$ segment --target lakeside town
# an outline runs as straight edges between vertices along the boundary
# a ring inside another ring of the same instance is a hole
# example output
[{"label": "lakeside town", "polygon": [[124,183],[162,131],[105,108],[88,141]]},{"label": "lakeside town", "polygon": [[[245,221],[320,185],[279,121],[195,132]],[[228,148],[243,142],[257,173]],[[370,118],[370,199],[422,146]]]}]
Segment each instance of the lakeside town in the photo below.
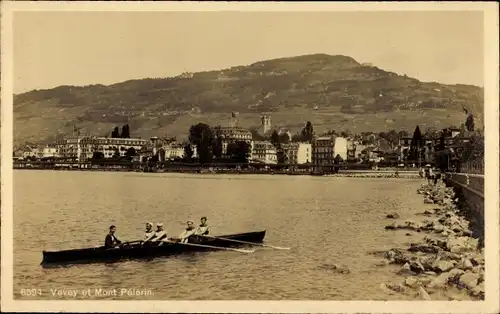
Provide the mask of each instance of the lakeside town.
[{"label": "lakeside town", "polygon": [[452,126],[439,130],[423,130],[417,125],[413,133],[393,130],[386,132],[363,132],[356,134],[346,131],[337,132],[333,130],[318,135],[314,131],[314,124],[309,120],[300,132],[294,134],[287,129],[273,127],[270,113],[263,113],[260,117],[260,128],[251,130],[239,126],[234,112],[231,123],[225,126],[212,126],[202,123],[190,126],[188,140],[179,142],[175,137],[155,136],[148,139],[133,136],[128,124],[115,127],[108,136],[84,135],[75,126],[73,133],[47,145],[28,145],[14,151],[14,169],[83,169],[92,170],[107,169],[158,172],[206,168],[213,172],[247,169],[269,171],[284,170],[288,172],[324,174],[337,173],[342,170],[377,170],[385,168],[398,171],[414,171],[426,166],[436,167],[444,171],[458,171],[465,168],[471,173],[482,173],[484,148],[482,132],[474,129],[474,118],[470,113],[460,127]]}]

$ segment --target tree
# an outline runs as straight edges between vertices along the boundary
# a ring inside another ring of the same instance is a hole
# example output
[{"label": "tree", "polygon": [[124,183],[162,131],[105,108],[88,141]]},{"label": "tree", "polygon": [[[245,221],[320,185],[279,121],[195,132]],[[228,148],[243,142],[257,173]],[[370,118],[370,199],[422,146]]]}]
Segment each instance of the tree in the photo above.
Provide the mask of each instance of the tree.
[{"label": "tree", "polygon": [[93,154],[91,158],[91,160],[95,161],[102,160],[105,158],[104,154],[101,152],[93,152]]},{"label": "tree", "polygon": [[213,139],[212,144],[212,148],[213,154],[216,159],[221,159],[223,151],[223,147],[222,136],[221,128],[222,127],[218,126],[214,128],[213,133],[215,138]]},{"label": "tree", "polygon": [[121,138],[130,138],[130,128],[128,124],[126,124],[122,127]]},{"label": "tree", "polygon": [[118,148],[116,148],[112,157],[114,159],[119,159],[120,157],[120,152]]},{"label": "tree", "polygon": [[119,128],[117,127],[115,127],[111,134],[111,137],[114,138],[118,138],[120,137]]},{"label": "tree", "polygon": [[287,162],[287,157],[283,150],[281,149],[280,148],[277,152],[277,163],[279,164],[283,164]]},{"label": "tree", "polygon": [[342,163],[344,161],[342,157],[341,157],[338,153],[334,159],[334,163],[337,164]]},{"label": "tree", "polygon": [[289,133],[281,133],[283,134],[279,135],[279,143],[282,144],[288,144],[290,141],[291,140],[288,134]]},{"label": "tree", "polygon": [[472,132],[473,132],[475,127],[474,122],[474,118],[472,114],[470,114],[467,118],[465,124],[467,131]]},{"label": "tree", "polygon": [[137,153],[134,147],[129,147],[131,148],[128,148],[125,154],[126,157],[130,159],[132,159],[135,155],[136,157]]},{"label": "tree", "polygon": [[305,141],[312,141],[313,135],[314,137],[314,132],[312,123],[309,121],[307,121],[307,122],[301,133]]},{"label": "tree", "polygon": [[241,163],[247,163],[250,156],[250,145],[248,142],[244,141],[235,141],[237,142],[229,143],[227,149],[227,153],[234,162]]},{"label": "tree", "polygon": [[203,123],[199,123],[191,126],[189,132],[189,141],[197,146],[197,152],[199,157],[200,163],[208,163],[212,162],[213,158],[213,142],[214,138],[212,130],[210,126]]},{"label": "tree", "polygon": [[280,136],[278,134],[276,130],[274,130],[271,135],[271,136],[270,140],[272,144],[276,147],[278,147],[280,144]]},{"label": "tree", "polygon": [[422,135],[419,126],[417,125],[413,134],[412,140],[410,146],[410,150],[409,159],[414,161],[419,160],[420,160],[420,151],[422,148]]},{"label": "tree", "polygon": [[190,143],[186,143],[186,145],[184,147],[184,156],[183,156],[185,160],[191,160],[194,154],[194,152],[192,148]]}]

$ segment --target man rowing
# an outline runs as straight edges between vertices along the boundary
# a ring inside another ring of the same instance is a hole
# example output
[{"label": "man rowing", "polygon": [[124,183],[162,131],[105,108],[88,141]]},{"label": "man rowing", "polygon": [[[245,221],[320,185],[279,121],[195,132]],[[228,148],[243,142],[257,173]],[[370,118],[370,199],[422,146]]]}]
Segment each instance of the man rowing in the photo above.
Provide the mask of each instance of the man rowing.
[{"label": "man rowing", "polygon": [[196,232],[195,225],[194,227],[194,223],[192,220],[188,220],[190,221],[187,221],[187,227],[182,233],[179,237],[180,242],[185,243],[187,243],[190,236],[195,234]]},{"label": "man rowing", "polygon": [[116,247],[116,246],[121,244],[121,241],[117,239],[115,235],[116,229],[117,228],[113,225],[112,224],[109,228],[109,233],[106,235],[105,240],[105,248],[111,248]]},{"label": "man rowing", "polygon": [[209,228],[207,224],[207,218],[205,217],[201,217],[200,221],[201,223],[197,229],[195,233],[195,235],[208,235],[209,233]]},{"label": "man rowing", "polygon": [[146,230],[143,238],[143,242],[148,242],[152,240],[155,236],[155,232],[152,227],[153,227],[152,223],[148,222],[146,224]]},{"label": "man rowing", "polygon": [[154,242],[160,242],[158,241],[166,240],[167,236],[167,233],[164,231],[162,223],[157,223],[156,225],[157,229],[155,232],[154,236],[151,241]]}]

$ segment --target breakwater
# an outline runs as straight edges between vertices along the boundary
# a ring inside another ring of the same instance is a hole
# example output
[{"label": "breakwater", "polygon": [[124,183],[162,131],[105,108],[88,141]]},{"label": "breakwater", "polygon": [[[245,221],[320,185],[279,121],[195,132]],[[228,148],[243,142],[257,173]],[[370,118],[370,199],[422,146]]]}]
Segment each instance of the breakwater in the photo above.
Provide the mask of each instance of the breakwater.
[{"label": "breakwater", "polygon": [[482,245],[482,237],[475,228],[479,227],[470,222],[470,215],[479,209],[477,205],[472,210],[466,206],[468,202],[453,185],[445,180],[436,184],[428,183],[422,185],[417,192],[423,196],[423,202],[428,208],[409,219],[401,220],[397,212],[387,214],[387,218],[396,220],[384,228],[390,232],[403,232],[413,240],[402,247],[393,248],[387,251],[371,252],[384,258],[382,265],[399,265],[398,275],[405,277],[398,283],[382,283],[381,288],[389,293],[397,293],[410,294],[424,300],[467,300],[484,300],[484,249]]}]

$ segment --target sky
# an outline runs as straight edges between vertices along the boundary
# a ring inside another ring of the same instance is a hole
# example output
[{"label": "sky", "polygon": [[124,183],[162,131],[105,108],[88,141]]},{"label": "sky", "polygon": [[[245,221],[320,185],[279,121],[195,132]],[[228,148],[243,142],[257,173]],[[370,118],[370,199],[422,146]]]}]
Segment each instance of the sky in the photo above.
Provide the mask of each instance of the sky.
[{"label": "sky", "polygon": [[268,59],[318,53],[348,55],[362,63],[370,63],[385,70],[407,75],[421,80],[452,84],[462,83],[483,86],[483,13],[470,11],[440,12],[231,12],[49,12],[15,12],[13,25],[14,73],[14,93],[18,94],[35,89],[44,89],[64,85],[112,84],[131,79],[175,76],[185,72],[213,70],[248,64]]}]

